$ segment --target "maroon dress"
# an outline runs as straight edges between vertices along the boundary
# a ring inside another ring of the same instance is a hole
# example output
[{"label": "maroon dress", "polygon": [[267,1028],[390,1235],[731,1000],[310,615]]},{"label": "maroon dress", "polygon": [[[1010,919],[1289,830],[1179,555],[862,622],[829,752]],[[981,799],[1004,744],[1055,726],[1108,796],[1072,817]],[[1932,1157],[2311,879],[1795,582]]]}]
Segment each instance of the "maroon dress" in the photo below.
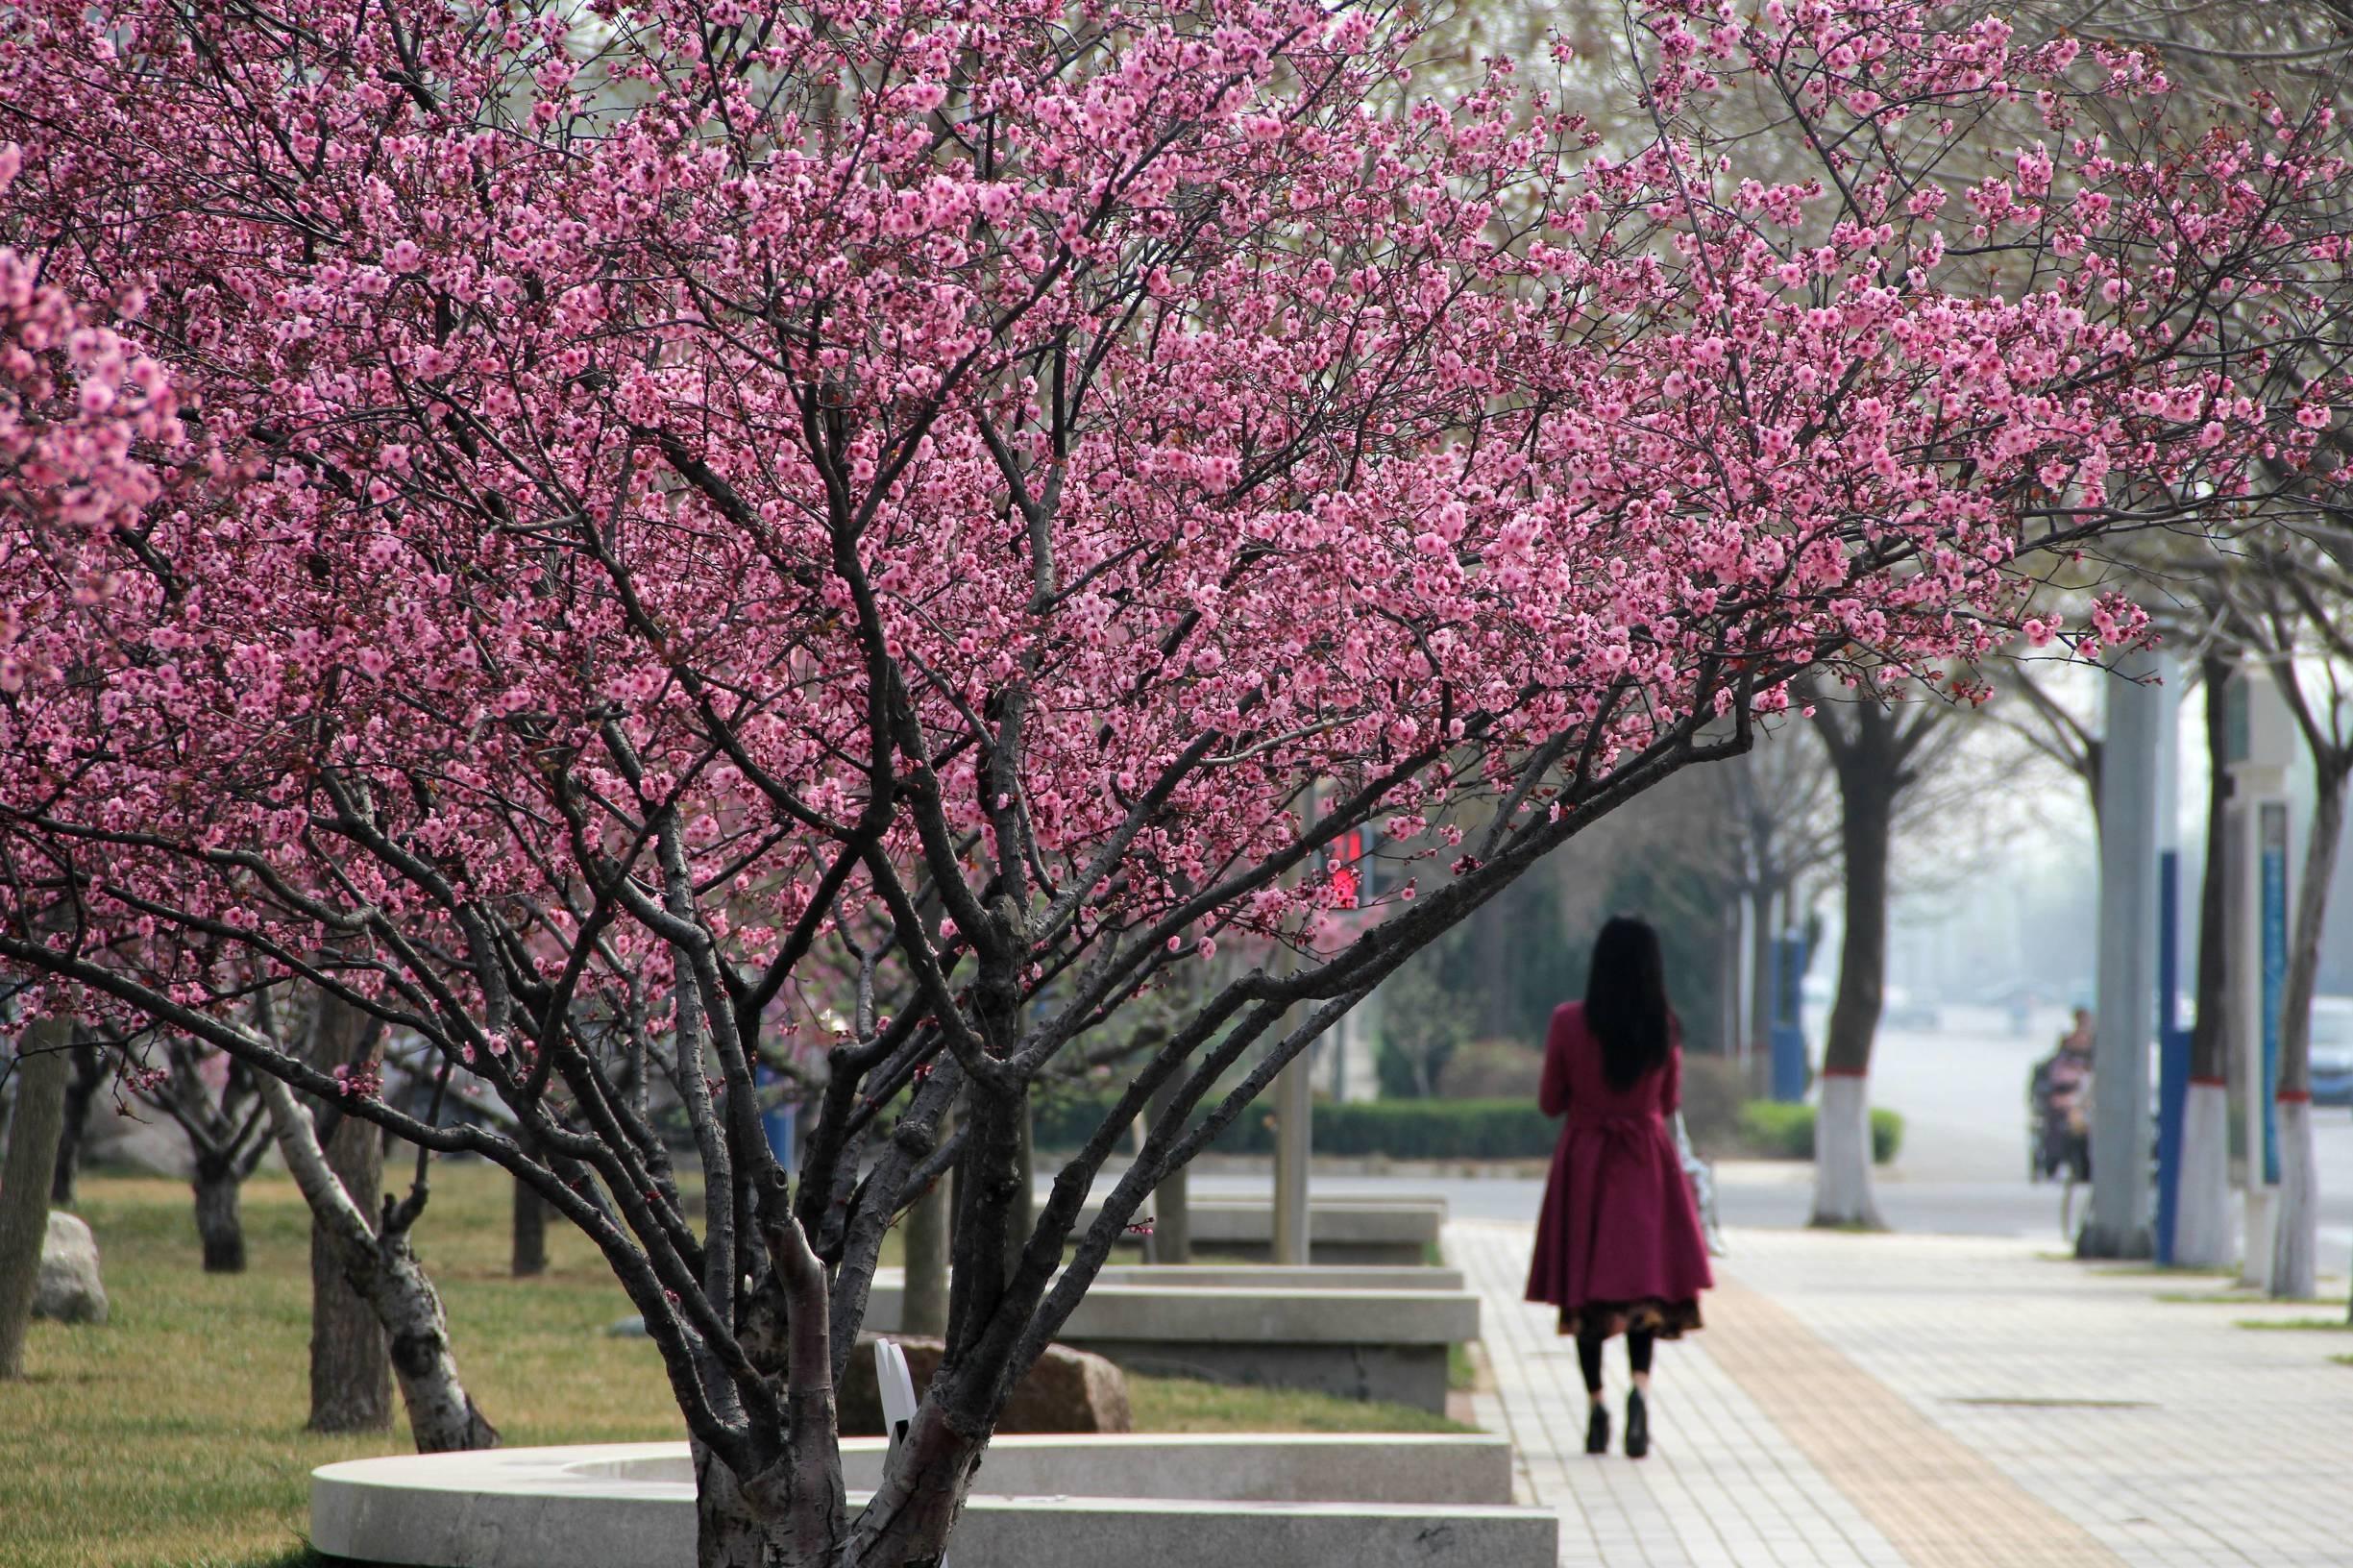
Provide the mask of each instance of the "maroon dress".
[{"label": "maroon dress", "polygon": [[1581,1001],[1556,1008],[1549,1031],[1539,1096],[1545,1115],[1567,1115],[1553,1159],[1537,1225],[1526,1299],[1556,1307],[1562,1334],[1643,1329],[1670,1338],[1701,1326],[1697,1295],[1713,1285],[1701,1224],[1666,1118],[1679,1106],[1681,1047],[1672,1046],[1666,1062],[1622,1092],[1608,1086],[1600,1042],[1585,1022]]}]

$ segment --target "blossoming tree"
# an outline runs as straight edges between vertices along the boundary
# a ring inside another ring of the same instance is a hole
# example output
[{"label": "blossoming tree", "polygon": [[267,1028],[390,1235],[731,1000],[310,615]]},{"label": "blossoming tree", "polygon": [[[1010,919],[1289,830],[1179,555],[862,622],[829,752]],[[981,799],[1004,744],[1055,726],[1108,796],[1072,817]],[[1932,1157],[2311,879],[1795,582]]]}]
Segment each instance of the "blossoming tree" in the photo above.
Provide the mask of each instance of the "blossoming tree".
[{"label": "blossoming tree", "polygon": [[[644,1314],[693,1438],[705,1564],[934,1561],[1012,1380],[1056,1334],[1145,1197],[1382,976],[1554,847],[1678,769],[1746,747],[1802,672],[1861,686],[1964,668],[2027,615],[2033,553],[2231,505],[2309,434],[2210,347],[2218,310],[2259,308],[2286,333],[2333,331],[2339,239],[2306,219],[2340,176],[2284,118],[2173,144],[2139,113],[2164,81],[2148,57],[1955,32],[1893,0],[1642,4],[1641,144],[1615,148],[1507,64],[1452,103],[1415,97],[1416,9],[1271,0],[450,5],[24,0],[0,37],[0,132],[24,149],[7,228],[90,299],[143,305],[139,341],[176,376],[219,472],[135,515],[8,514],[0,592],[12,685],[0,716],[0,961],[43,977],[47,1004],[150,1018],[420,1142],[498,1162],[592,1238]],[[832,1403],[887,1230],[951,1165],[959,1207],[945,1360],[870,1505],[846,1509]],[[239,997],[297,981],[373,1013],[507,1108],[516,1132],[427,1125],[239,1019]],[[1021,1236],[1006,1234],[1023,1096],[1135,997],[1193,996]],[[850,976],[800,1169],[779,1169],[761,1132],[754,1072],[811,1032],[816,971]],[[1343,926],[1355,877],[1325,851],[1364,824],[1447,848],[1450,874]],[[1716,110],[1763,94],[1812,139],[1819,171],[1801,184],[1745,179]],[[2049,138],[1950,200],[1936,168],[1986,106],[2032,101]],[[654,1116],[657,1079],[693,1132],[706,1201],[692,1224]],[[1150,1139],[1082,1232],[1082,1203],[1117,1140],[1159,1093]],[[1186,992],[1169,984],[1225,943],[1297,953]],[[2091,650],[2138,627],[2112,604],[2069,636]]]}]

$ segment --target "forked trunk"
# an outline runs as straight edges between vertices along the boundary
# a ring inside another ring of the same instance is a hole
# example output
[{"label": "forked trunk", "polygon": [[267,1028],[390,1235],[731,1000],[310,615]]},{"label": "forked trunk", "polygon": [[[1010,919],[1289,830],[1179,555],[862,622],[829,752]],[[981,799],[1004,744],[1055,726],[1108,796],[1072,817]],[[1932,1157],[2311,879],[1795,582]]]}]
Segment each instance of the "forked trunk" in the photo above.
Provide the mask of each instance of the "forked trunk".
[{"label": "forked trunk", "polygon": [[258,1080],[282,1154],[314,1216],[314,1238],[328,1247],[355,1295],[370,1312],[370,1326],[388,1343],[390,1364],[408,1413],[415,1447],[420,1454],[496,1448],[500,1435],[465,1392],[450,1345],[446,1316],[436,1289],[407,1243],[404,1228],[380,1235],[329,1166],[309,1120],[282,1080],[264,1075]]},{"label": "forked trunk", "polygon": [[[349,1283],[340,1251],[318,1221],[315,1204],[310,1254],[312,1291],[309,1355],[310,1430],[321,1433],[383,1431],[392,1425],[392,1380],[384,1334],[377,1314]],[[381,1134],[374,1124],[348,1115],[337,1119],[325,1139],[324,1154],[337,1187],[364,1216],[378,1213],[382,1168]],[[323,1069],[362,1065],[374,1059],[376,1042],[370,1020],[357,1010],[322,992],[315,998],[314,1049],[316,1065]]]},{"label": "forked trunk", "polygon": [[198,1157],[192,1181],[195,1222],[202,1247],[203,1270],[208,1273],[243,1273],[248,1262],[240,1211],[241,1177],[234,1161],[207,1154]]},{"label": "forked trunk", "polygon": [[697,1568],[848,1568],[842,1551],[846,1507],[838,1462],[828,1463],[823,1456],[786,1457],[750,1480],[742,1478],[700,1441],[691,1444],[697,1480]]}]

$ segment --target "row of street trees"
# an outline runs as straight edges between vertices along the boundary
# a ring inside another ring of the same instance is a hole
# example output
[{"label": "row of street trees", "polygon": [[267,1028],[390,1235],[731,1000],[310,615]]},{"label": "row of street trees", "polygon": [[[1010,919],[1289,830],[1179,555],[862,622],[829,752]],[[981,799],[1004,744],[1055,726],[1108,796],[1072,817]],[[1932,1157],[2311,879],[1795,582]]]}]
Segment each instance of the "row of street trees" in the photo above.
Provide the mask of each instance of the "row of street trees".
[{"label": "row of street trees", "polygon": [[[211,1045],[257,1077],[297,1170],[311,1172],[288,1086],[421,1147],[491,1159],[593,1240],[646,1318],[694,1444],[705,1565],[935,1563],[1012,1381],[1055,1335],[1144,1200],[1382,978],[1596,821],[1807,708],[1959,683],[2020,629],[2088,658],[2143,636],[2141,613],[2113,597],[2054,622],[2036,599],[2036,564],[2157,526],[2200,530],[2328,496],[2311,468],[2343,393],[2335,372],[2277,377],[2288,349],[2343,340],[2343,173],[2327,118],[2258,101],[2248,121],[2182,122],[2149,52],[1939,17],[1901,0],[1628,6],[1631,91],[1599,123],[1554,96],[1575,68],[1496,64],[1440,100],[1411,83],[1433,23],[1419,9],[1220,0],[1076,12],[1023,4],[391,11],[332,0],[280,7],[28,0],[10,16],[0,473],[0,951],[40,1014],[87,1017],[135,1060],[167,1034]],[[943,1364],[869,1505],[846,1510],[832,1404],[888,1230],[950,1170],[956,1217]],[[362,1067],[328,1073],[277,1024],[299,991],[393,1033],[505,1117],[453,1124],[394,1105]],[[1110,1031],[1127,1056],[1119,1098],[1031,1216],[1023,1154],[1028,1097]],[[1362,920],[1335,844],[1370,825],[1445,867]],[[824,1062],[799,1171],[770,1154],[756,1071]],[[660,1078],[696,1146],[705,1204],[691,1219],[655,1111]],[[1081,1204],[1147,1108],[1149,1136],[1083,1233]]]}]

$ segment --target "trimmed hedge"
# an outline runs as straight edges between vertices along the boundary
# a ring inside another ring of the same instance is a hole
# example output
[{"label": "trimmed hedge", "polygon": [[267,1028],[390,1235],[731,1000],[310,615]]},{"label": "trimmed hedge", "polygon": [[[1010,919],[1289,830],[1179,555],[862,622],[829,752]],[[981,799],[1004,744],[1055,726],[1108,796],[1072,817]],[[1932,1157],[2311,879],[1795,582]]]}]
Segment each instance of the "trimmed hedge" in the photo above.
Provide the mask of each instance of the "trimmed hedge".
[{"label": "trimmed hedge", "polygon": [[[1816,1109],[1812,1105],[1755,1100],[1742,1105],[1737,1121],[1742,1140],[1763,1157],[1810,1161],[1814,1156]],[[1870,1114],[1874,1163],[1884,1164],[1893,1160],[1901,1143],[1904,1118],[1893,1110],[1874,1109]]]},{"label": "trimmed hedge", "polygon": [[[1411,1160],[1543,1160],[1551,1157],[1560,1123],[1543,1115],[1532,1099],[1396,1100],[1347,1104],[1318,1103],[1313,1107],[1312,1146],[1318,1154]],[[1757,1157],[1809,1160],[1813,1157],[1814,1107],[1751,1100],[1740,1108],[1736,1123],[1739,1142]],[[1112,1096],[1057,1094],[1042,1099],[1034,1107],[1033,1138],[1040,1148],[1074,1150],[1092,1135],[1115,1101]],[[1272,1101],[1263,1100],[1246,1109],[1210,1147],[1218,1153],[1262,1155],[1273,1152]],[[1902,1140],[1903,1119],[1897,1112],[1875,1109],[1871,1114],[1874,1161],[1884,1164],[1894,1158]]]},{"label": "trimmed hedge", "polygon": [[[1312,1108],[1312,1146],[1318,1154],[1437,1160],[1542,1160],[1551,1156],[1559,1127],[1530,1100],[1393,1100],[1345,1104],[1318,1103]],[[1108,1097],[1055,1096],[1040,1102],[1034,1111],[1033,1137],[1039,1147],[1075,1149],[1092,1134],[1114,1102]],[[1211,1146],[1216,1153],[1269,1154],[1273,1148],[1270,1100],[1248,1106]]]}]

